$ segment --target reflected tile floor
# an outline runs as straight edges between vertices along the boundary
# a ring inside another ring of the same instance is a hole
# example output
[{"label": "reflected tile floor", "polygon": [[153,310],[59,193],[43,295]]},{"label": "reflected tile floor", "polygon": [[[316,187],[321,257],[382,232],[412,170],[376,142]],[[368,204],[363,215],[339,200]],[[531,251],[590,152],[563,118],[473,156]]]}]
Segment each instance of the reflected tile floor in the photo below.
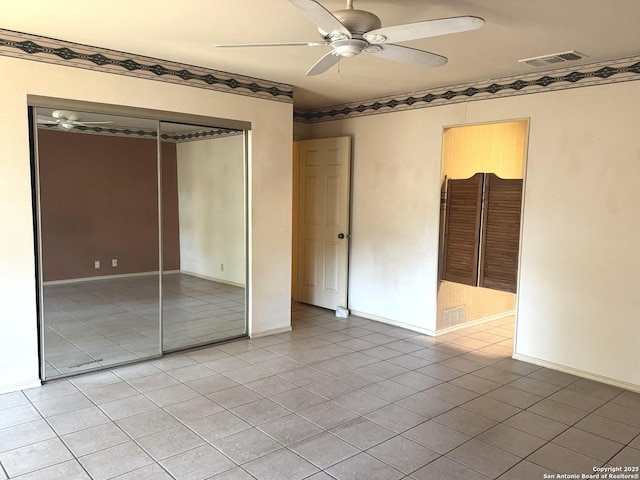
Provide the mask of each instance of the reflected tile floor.
[{"label": "reflected tile floor", "polygon": [[544,475],[593,473],[596,467],[637,467],[640,463],[640,394],[605,385],[511,359],[513,318],[506,318],[434,338],[357,317],[338,319],[323,309],[294,304],[294,331],[252,340],[245,339],[131,365],[50,382],[39,388],[0,395],[0,478],[63,480],[303,479],[514,480],[543,479]]},{"label": "reflected tile floor", "polygon": [[[45,344],[45,363],[48,379],[157,355],[159,350],[158,275],[147,275],[112,279],[104,279],[77,283],[44,285]],[[245,334],[245,292],[244,288],[207,280],[182,273],[168,273],[163,276],[163,300],[164,340],[165,350],[173,350],[225,340]]]}]

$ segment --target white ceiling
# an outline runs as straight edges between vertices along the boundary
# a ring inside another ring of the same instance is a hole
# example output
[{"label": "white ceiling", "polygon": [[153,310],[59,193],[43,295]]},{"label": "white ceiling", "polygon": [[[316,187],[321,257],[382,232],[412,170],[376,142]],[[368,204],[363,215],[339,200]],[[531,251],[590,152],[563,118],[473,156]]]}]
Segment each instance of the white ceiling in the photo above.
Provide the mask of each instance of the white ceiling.
[{"label": "white ceiling", "polygon": [[[447,56],[450,60],[444,67],[428,68],[389,61],[366,55],[344,60],[323,75],[308,78],[303,75],[330,47],[303,47],[216,49],[211,44],[306,41],[316,41],[321,39],[314,25],[286,0],[138,0],[102,2],[82,0],[0,0],[0,28],[8,29],[169,60],[286,83],[294,86],[294,105],[301,108],[317,108],[413,91],[535,72],[534,68],[517,62],[521,59],[576,49],[589,57],[573,64],[598,62],[640,54],[640,0],[354,0],[354,7],[374,13],[388,26],[453,16],[469,15],[483,17],[487,24],[480,30],[404,43],[408,46]],[[330,11],[344,9],[346,0],[319,0]]]}]

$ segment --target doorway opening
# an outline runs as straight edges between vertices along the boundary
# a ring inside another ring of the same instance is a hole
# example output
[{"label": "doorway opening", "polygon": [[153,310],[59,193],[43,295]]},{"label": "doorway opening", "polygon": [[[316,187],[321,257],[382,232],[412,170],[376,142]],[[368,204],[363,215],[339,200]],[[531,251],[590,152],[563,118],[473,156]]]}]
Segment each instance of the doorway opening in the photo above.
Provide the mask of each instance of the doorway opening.
[{"label": "doorway opening", "polygon": [[[527,119],[494,123],[448,127],[444,129],[441,177],[442,189],[439,276],[437,299],[437,332],[442,333],[451,332],[477,323],[514,317],[517,303],[518,246],[520,235],[520,214],[522,210],[522,185],[525,175],[527,143],[529,123]],[[507,236],[516,237],[515,253],[511,250],[506,256],[503,251],[494,256],[494,265],[506,262],[514,262],[511,282],[485,282],[486,264],[485,248],[489,242],[486,236],[488,223],[485,209],[489,199],[489,182],[492,178],[495,185],[502,181],[516,188],[514,195],[518,195],[516,205],[500,205],[498,200],[498,212],[512,215],[496,222],[510,227],[512,231],[497,238],[498,246]],[[477,180],[472,187],[458,188],[456,195],[466,188],[472,197],[459,200],[468,211],[463,211],[456,220],[446,208],[452,203],[453,190],[449,191],[450,187]],[[468,279],[461,279],[461,275],[445,271],[448,258],[451,264],[456,262]],[[455,233],[447,234],[454,220],[459,228]],[[461,230],[468,239],[461,239]]]}]

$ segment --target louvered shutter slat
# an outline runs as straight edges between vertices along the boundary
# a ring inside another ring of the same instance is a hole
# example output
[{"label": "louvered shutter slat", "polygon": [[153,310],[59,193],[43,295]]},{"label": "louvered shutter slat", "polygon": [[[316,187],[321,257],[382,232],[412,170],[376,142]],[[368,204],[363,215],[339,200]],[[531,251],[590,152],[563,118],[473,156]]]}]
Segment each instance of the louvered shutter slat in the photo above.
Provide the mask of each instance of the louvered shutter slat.
[{"label": "louvered shutter slat", "polygon": [[468,179],[454,180],[448,180],[445,229],[443,279],[450,281],[476,286],[478,274],[479,232],[480,227],[483,174],[477,174]]}]

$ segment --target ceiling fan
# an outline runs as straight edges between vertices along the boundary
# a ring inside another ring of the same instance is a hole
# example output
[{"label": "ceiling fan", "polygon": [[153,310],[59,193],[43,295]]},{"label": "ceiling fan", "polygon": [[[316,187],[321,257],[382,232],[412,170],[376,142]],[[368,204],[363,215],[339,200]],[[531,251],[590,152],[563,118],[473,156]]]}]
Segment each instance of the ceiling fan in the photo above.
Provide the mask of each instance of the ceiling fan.
[{"label": "ceiling fan", "polygon": [[39,115],[37,120],[38,124],[53,125],[57,125],[59,129],[70,130],[78,126],[86,126],[98,124],[112,124],[112,121],[81,121],[78,113],[69,111],[60,110],[52,111],[51,117],[40,117]]},{"label": "ceiling fan", "polygon": [[363,52],[385,59],[431,67],[447,64],[448,58],[436,54],[404,46],[394,44],[400,42],[474,30],[483,26],[485,22],[480,17],[467,16],[453,17],[387,27],[383,27],[380,18],[370,12],[353,8],[353,0],[347,0],[346,9],[330,12],[315,0],[288,0],[318,26],[318,30],[322,37],[322,41],[314,42],[300,42],[212,45],[219,48],[244,47],[314,46],[332,46],[333,50],[323,56],[305,73],[309,76],[321,74],[337,63],[344,57],[353,57]]}]

